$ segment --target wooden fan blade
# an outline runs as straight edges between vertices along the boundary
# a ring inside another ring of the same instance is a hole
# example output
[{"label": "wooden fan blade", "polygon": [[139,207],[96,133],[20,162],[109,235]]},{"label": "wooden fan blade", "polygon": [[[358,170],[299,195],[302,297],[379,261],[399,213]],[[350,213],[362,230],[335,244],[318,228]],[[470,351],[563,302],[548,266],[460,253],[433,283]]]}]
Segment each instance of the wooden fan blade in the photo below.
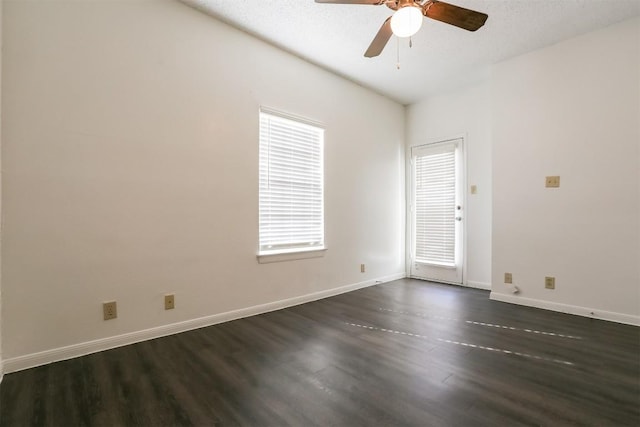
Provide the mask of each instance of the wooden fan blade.
[{"label": "wooden fan blade", "polygon": [[434,0],[424,6],[425,15],[430,18],[436,20],[470,31],[475,31],[483,26],[489,15],[482,13],[456,6],[436,0]]},{"label": "wooden fan blade", "polygon": [[316,3],[337,4],[357,4],[374,5],[378,5],[384,3],[384,1],[378,0],[315,0]]},{"label": "wooden fan blade", "polygon": [[391,23],[391,17],[389,17],[383,24],[365,53],[364,56],[369,58],[377,56],[380,54],[386,45],[392,34]]}]

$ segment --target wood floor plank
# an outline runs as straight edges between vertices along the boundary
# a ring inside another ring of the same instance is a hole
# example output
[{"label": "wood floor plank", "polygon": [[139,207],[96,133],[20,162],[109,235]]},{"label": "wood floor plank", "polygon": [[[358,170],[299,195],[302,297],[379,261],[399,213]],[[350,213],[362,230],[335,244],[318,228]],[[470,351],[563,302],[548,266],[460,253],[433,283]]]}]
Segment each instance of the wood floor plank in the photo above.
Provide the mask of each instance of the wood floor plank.
[{"label": "wood floor plank", "polygon": [[412,426],[581,425],[604,426],[640,426],[640,328],[492,301],[485,291],[404,279],[282,310],[5,375],[0,388],[0,426]]}]

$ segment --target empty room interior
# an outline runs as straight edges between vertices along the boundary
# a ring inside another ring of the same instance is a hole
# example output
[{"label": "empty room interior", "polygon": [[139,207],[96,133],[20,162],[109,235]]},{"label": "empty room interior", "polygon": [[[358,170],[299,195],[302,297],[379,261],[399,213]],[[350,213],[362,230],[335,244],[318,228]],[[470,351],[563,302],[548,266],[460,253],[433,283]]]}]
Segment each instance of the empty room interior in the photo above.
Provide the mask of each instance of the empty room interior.
[{"label": "empty room interior", "polygon": [[640,425],[640,0],[419,0],[1,0],[1,45],[0,426],[50,425],[391,426]]}]

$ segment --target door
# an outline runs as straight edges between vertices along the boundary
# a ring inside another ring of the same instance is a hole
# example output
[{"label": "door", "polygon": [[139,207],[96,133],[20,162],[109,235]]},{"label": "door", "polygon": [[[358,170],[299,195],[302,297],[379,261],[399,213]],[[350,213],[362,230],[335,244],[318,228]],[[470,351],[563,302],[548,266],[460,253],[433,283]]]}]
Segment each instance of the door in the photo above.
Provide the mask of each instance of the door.
[{"label": "door", "polygon": [[410,273],[411,277],[456,284],[463,284],[463,210],[462,198],[464,185],[463,148],[463,139],[459,138],[415,147],[411,149],[412,194],[411,207],[412,224],[411,260]]}]

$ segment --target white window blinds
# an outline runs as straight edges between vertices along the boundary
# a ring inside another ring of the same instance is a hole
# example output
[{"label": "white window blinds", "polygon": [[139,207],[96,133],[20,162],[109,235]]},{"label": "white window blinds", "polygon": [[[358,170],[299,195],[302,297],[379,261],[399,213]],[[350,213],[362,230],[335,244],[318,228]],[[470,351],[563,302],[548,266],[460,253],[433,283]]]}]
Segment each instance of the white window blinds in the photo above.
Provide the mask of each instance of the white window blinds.
[{"label": "white window blinds", "polygon": [[416,175],[415,180],[414,210],[415,220],[415,261],[438,265],[455,266],[456,198],[456,148],[455,144],[446,144],[433,147],[426,147],[419,150],[414,154],[415,170]]},{"label": "white window blinds", "polygon": [[260,121],[259,196],[259,254],[295,252],[305,250],[322,249],[324,245],[323,188],[323,157],[324,129],[260,109]]}]

